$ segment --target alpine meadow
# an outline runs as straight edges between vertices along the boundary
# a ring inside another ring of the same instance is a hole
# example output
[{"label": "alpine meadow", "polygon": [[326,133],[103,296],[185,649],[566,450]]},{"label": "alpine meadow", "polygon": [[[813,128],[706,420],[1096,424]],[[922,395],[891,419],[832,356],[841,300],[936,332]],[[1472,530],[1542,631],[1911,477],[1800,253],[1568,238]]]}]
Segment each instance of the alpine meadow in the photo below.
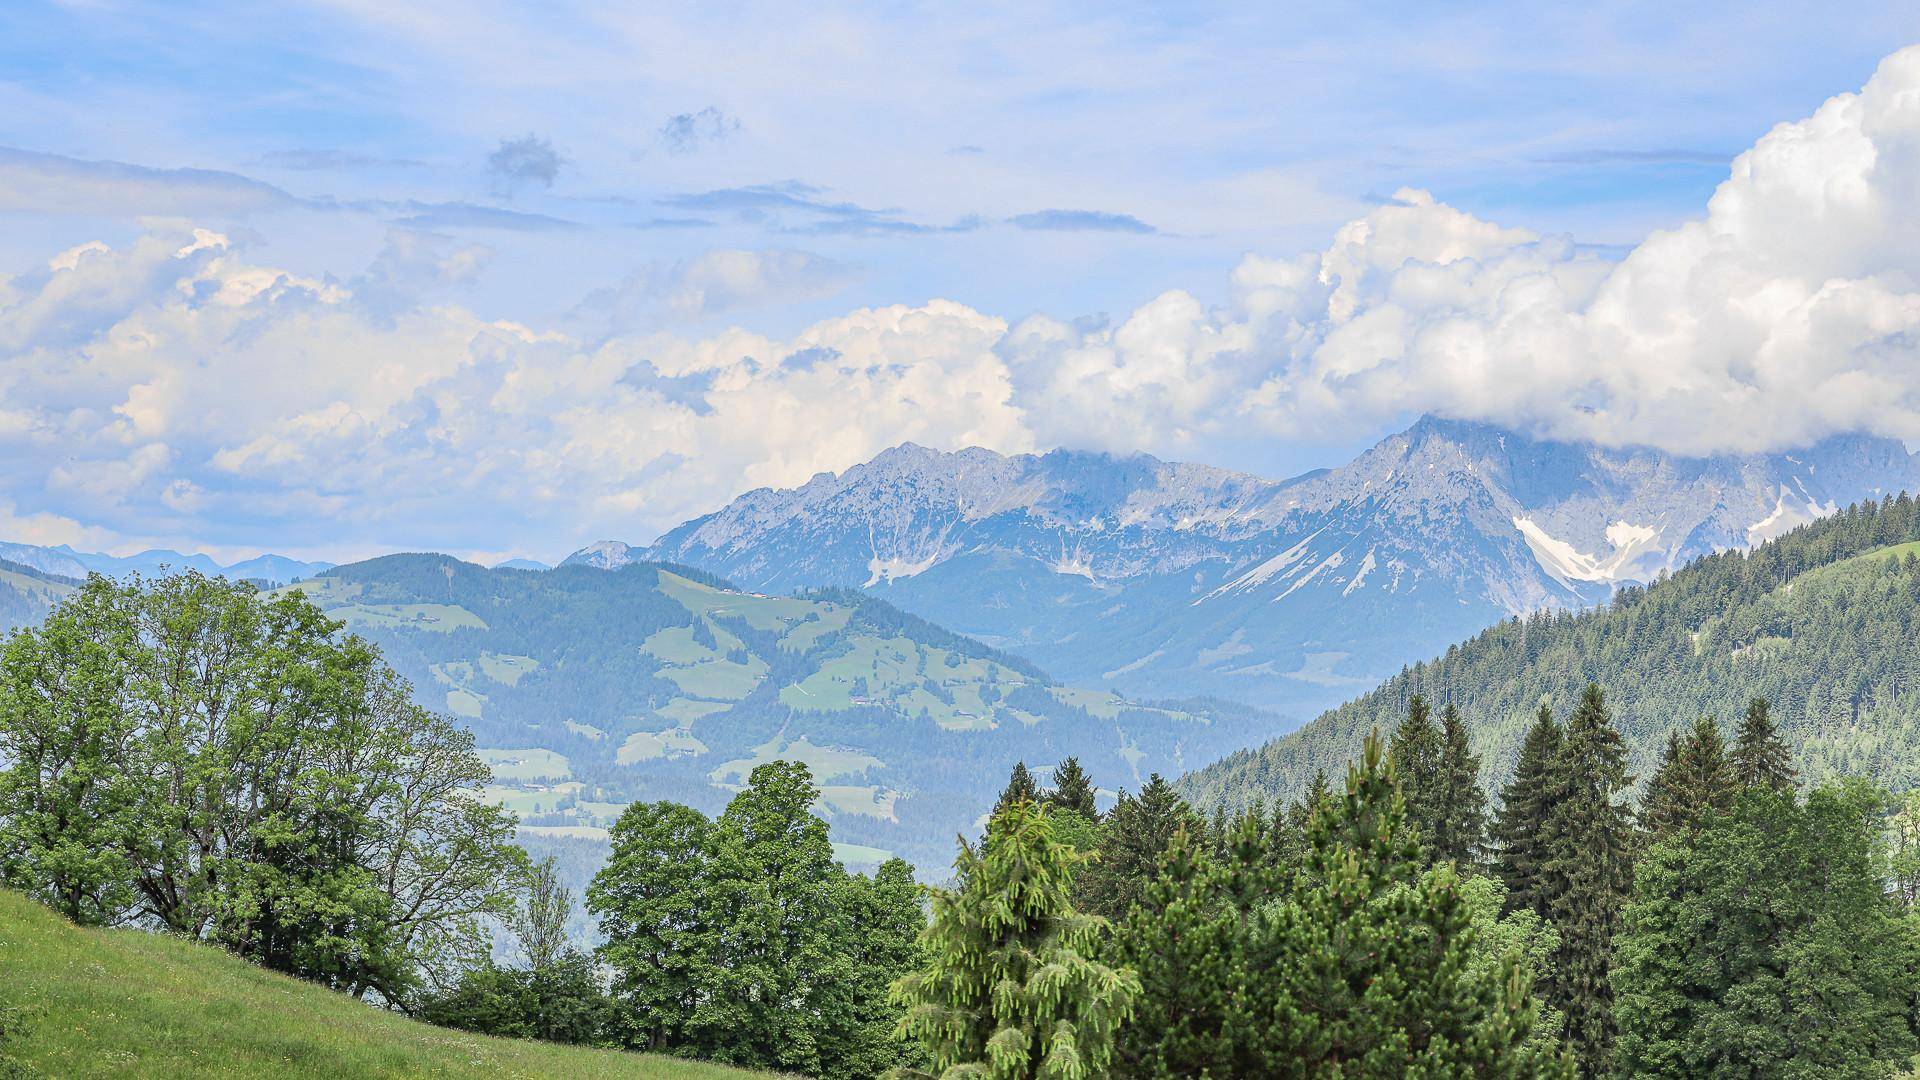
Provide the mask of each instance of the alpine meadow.
[{"label": "alpine meadow", "polygon": [[228,0],[19,0],[0,16],[0,1080],[366,1077],[909,1080],[1920,1080],[1920,7],[1898,3],[1483,5],[739,5],[293,0],[268,12]]}]

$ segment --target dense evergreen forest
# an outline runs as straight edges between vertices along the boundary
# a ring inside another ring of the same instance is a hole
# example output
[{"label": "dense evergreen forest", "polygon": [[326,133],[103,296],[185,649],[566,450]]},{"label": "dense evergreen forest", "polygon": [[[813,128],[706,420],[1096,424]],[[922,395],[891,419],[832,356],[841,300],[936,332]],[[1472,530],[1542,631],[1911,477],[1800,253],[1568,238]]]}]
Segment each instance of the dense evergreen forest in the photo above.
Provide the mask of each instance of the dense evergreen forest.
[{"label": "dense evergreen forest", "polygon": [[1905,493],[1878,504],[1861,504],[1787,534],[1750,552],[1732,551],[1704,557],[1651,586],[1622,589],[1605,608],[1581,613],[1551,612],[1503,622],[1276,741],[1234,754],[1179,781],[1180,791],[1201,806],[1243,807],[1256,797],[1289,799],[1303,792],[1317,770],[1354,756],[1370,729],[1392,727],[1415,695],[1452,704],[1465,718],[1473,747],[1488,761],[1490,782],[1502,781],[1515,766],[1528,725],[1542,703],[1565,708],[1593,681],[1611,688],[1614,713],[1627,740],[1629,773],[1643,775],[1653,767],[1670,728],[1706,717],[1731,721],[1754,695],[1768,698],[1797,768],[1811,781],[1857,774],[1905,791],[1920,782],[1920,510]]}]

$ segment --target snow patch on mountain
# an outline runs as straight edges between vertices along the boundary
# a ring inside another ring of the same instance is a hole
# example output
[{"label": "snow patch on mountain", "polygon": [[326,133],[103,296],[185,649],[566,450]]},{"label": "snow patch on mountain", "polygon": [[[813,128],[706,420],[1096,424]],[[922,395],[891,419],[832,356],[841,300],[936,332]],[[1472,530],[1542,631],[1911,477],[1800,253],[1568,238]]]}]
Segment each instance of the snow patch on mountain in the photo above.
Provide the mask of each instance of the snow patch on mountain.
[{"label": "snow patch on mountain", "polygon": [[1377,567],[1374,549],[1370,548],[1367,552],[1355,574],[1342,591],[1342,597],[1351,595],[1355,590],[1361,588],[1368,575]]}]

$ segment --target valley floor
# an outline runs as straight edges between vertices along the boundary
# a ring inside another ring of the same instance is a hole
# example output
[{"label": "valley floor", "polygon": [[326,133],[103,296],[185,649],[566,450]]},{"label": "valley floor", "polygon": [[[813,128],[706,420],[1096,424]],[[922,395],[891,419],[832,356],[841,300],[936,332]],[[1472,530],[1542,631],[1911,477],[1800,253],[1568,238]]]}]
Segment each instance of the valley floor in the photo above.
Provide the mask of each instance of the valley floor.
[{"label": "valley floor", "polygon": [[484,1037],[413,1022],[319,987],[259,969],[214,948],[138,931],[81,929],[18,893],[0,890],[0,1077],[241,1077],[310,1078],[379,1077],[488,1078],[602,1077],[641,1080],[744,1080],[771,1075],[653,1056]]}]

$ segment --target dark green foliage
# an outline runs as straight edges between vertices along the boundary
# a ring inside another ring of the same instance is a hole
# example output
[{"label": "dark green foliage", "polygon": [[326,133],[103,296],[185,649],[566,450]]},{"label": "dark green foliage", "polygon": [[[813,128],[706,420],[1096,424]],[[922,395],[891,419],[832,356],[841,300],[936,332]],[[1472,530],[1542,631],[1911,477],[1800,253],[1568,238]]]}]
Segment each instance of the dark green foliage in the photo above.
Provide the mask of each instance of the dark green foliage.
[{"label": "dark green foliage", "polygon": [[979,852],[963,842],[955,865],[956,891],[933,890],[932,920],[923,937],[926,965],[896,982],[892,999],[907,1010],[898,1030],[925,1046],[931,1069],[902,1069],[900,1076],[970,1076],[990,1080],[1082,1079],[1107,1075],[1117,1030],[1131,1012],[1140,988],[1134,975],[1094,960],[1103,921],[1075,911],[1068,897],[1075,864],[1082,859],[1054,838],[1048,813],[1033,801],[1015,800],[994,814]]},{"label": "dark green foliage", "polygon": [[1091,821],[1097,821],[1100,815],[1097,809],[1094,787],[1076,757],[1069,756],[1054,769],[1052,789],[1047,793],[1046,802],[1054,809],[1074,812]]},{"label": "dark green foliage", "polygon": [[1425,841],[1431,842],[1439,814],[1441,735],[1433,721],[1430,708],[1425,698],[1416,694],[1409,703],[1407,713],[1392,736],[1388,753],[1389,762],[1401,788],[1408,822]]},{"label": "dark green foliage", "polygon": [[1791,792],[1762,787],[1742,795],[1728,814],[1712,818],[1696,831],[1676,831],[1647,851],[1636,873],[1634,899],[1625,916],[1614,974],[1620,1032],[1616,1062],[1620,1075],[1656,1077],[1888,1077],[1906,1066],[1917,1048],[1912,1027],[1912,978],[1920,963],[1910,919],[1902,919],[1883,890],[1879,842],[1881,795],[1858,782],[1816,789],[1800,804]]},{"label": "dark green foliage", "polygon": [[1606,685],[1628,746],[1630,772],[1650,774],[1675,717],[1738,716],[1753,696],[1765,696],[1794,768],[1813,782],[1849,774],[1873,778],[1900,792],[1920,784],[1920,563],[1888,548],[1920,540],[1920,511],[1911,497],[1855,506],[1751,550],[1707,555],[1648,587],[1624,588],[1605,607],[1581,613],[1551,612],[1503,621],[1429,661],[1411,666],[1373,691],[1264,746],[1236,753],[1179,781],[1182,792],[1198,806],[1242,807],[1258,794],[1268,800],[1297,798],[1320,763],[1353,759],[1368,731],[1397,724],[1414,695],[1455,702],[1470,721],[1473,746],[1484,756],[1491,784],[1505,785],[1528,727],[1542,700],[1572,701],[1590,681]]},{"label": "dark green foliage", "polygon": [[1075,901],[1087,911],[1114,921],[1124,916],[1140,898],[1157,869],[1176,832],[1184,828],[1196,837],[1203,834],[1207,823],[1188,806],[1159,774],[1153,774],[1137,796],[1123,792],[1104,822],[1098,858],[1078,873],[1073,892]]},{"label": "dark green foliage", "polygon": [[1451,703],[1443,709],[1439,735],[1440,742],[1427,844],[1435,859],[1452,861],[1463,870],[1480,864],[1487,831],[1485,795],[1480,786],[1480,758],[1471,751],[1465,724]]},{"label": "dark green foliage", "polygon": [[1561,938],[1548,999],[1566,1018],[1566,1033],[1585,1076],[1604,1076],[1610,1067],[1614,1028],[1609,973],[1612,943],[1631,884],[1635,834],[1622,795],[1629,782],[1622,737],[1613,724],[1601,688],[1589,684],[1568,721],[1555,767],[1560,776],[1561,799],[1546,810],[1544,876],[1550,897],[1546,917]]},{"label": "dark green foliage", "polygon": [[142,924],[217,943],[272,969],[403,1004],[422,982],[443,981],[484,954],[483,917],[504,913],[525,855],[511,845],[512,819],[470,794],[490,777],[466,732],[412,704],[410,690],[364,642],[349,636],[298,594],[263,600],[250,587],[188,573],[155,581],[91,579],[35,628],[15,632],[0,651],[0,878],[83,922]]},{"label": "dark green foliage", "polygon": [[1293,897],[1276,911],[1267,953],[1253,965],[1264,978],[1254,998],[1271,1003],[1264,1075],[1313,1077],[1490,1076],[1529,1077],[1554,1074],[1559,1067],[1529,1040],[1536,1014],[1516,957],[1508,956],[1493,971],[1475,971],[1473,915],[1451,866],[1422,871],[1418,841],[1407,826],[1404,805],[1376,737],[1350,771],[1345,796],[1336,809],[1316,815],[1311,828],[1308,872]]},{"label": "dark green foliage", "polygon": [[1733,778],[1742,788],[1765,787],[1777,791],[1792,788],[1796,773],[1791,764],[1791,754],[1782,740],[1772,719],[1769,702],[1763,698],[1755,698],[1750,702],[1732,751]]},{"label": "dark green foliage", "polygon": [[748,785],[715,821],[671,802],[630,806],[613,831],[613,858],[588,889],[588,901],[607,939],[598,954],[614,974],[613,994],[620,1005],[621,1037],[628,1045],[750,1066],[779,1068],[832,1079],[866,1077],[907,1060],[907,1048],[891,1035],[897,1012],[885,1005],[887,986],[910,965],[921,917],[910,868],[896,860],[883,865],[872,880],[850,876],[833,860],[826,825],[809,810],[818,794],[805,765],[778,761],[755,768]]},{"label": "dark green foliage", "polygon": [[1038,798],[1038,788],[1023,760],[1015,763],[1006,786],[1003,790],[995,806],[996,812],[1017,801],[1035,802]]},{"label": "dark green foliage", "polygon": [[570,948],[539,969],[512,969],[488,963],[464,973],[452,990],[427,998],[415,1014],[418,1018],[437,1025],[504,1037],[541,1039],[552,1042],[595,1045],[605,1043],[613,1015],[613,1004],[600,987],[591,957]]},{"label": "dark green foliage", "polygon": [[1668,748],[1659,767],[1648,782],[1640,804],[1640,826],[1648,840],[1656,840],[1678,830],[1691,830],[1703,824],[1709,815],[1726,811],[1738,789],[1733,763],[1728,760],[1726,743],[1714,721],[1704,717],[1695,723],[1683,740],[1677,731],[1669,735]]},{"label": "dark green foliage", "polygon": [[1493,828],[1493,839],[1499,850],[1498,873],[1508,889],[1508,905],[1515,910],[1528,910],[1545,919],[1557,894],[1546,871],[1550,851],[1546,842],[1549,811],[1563,799],[1565,776],[1557,767],[1564,735],[1548,706],[1542,705],[1526,736],[1513,779],[1504,790],[1501,808]]}]

